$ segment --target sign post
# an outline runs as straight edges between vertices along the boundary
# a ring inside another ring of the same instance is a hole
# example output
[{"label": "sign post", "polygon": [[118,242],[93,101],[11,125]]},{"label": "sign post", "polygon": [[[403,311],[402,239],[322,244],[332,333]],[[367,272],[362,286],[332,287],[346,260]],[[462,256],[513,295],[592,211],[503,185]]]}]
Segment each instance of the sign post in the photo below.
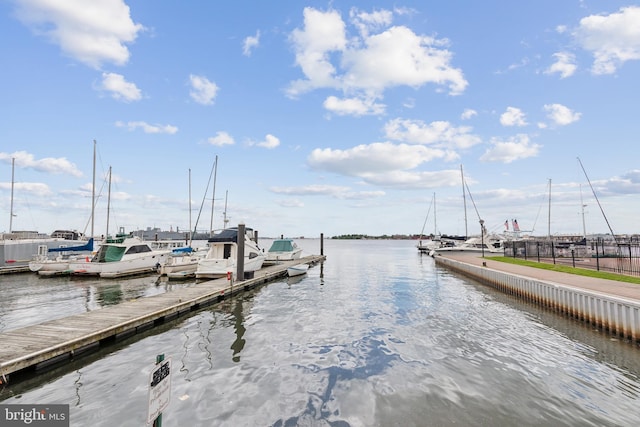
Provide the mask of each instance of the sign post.
[{"label": "sign post", "polygon": [[162,412],[167,406],[170,400],[171,390],[171,359],[164,360],[164,354],[156,356],[156,366],[150,374],[149,381],[149,399],[147,424],[153,423],[153,427],[162,427]]}]

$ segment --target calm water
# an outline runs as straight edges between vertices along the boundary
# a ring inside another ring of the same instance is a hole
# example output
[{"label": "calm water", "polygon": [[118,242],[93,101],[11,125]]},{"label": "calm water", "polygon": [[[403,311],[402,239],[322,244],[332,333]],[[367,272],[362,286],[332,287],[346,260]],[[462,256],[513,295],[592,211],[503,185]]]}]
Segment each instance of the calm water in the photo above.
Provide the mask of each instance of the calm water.
[{"label": "calm water", "polygon": [[[521,302],[435,266],[432,258],[419,255],[412,241],[325,241],[326,261],[295,281],[286,278],[173,322],[34,379],[1,390],[2,403],[69,403],[72,426],[144,426],[147,418],[148,378],[158,353],[172,359],[172,399],[163,416],[163,426],[513,426],[640,426],[640,348]],[[118,281],[43,279],[29,275],[0,276],[0,328],[5,330],[84,311],[193,284],[157,284],[154,276]],[[307,254],[320,252],[318,240],[299,240]]]}]

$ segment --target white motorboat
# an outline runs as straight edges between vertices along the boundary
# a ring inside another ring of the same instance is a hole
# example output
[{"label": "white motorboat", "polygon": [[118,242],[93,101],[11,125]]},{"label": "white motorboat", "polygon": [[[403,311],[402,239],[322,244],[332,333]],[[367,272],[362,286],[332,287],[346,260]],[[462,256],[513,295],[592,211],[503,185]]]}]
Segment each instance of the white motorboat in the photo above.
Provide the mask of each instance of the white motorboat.
[{"label": "white motorboat", "polygon": [[289,277],[297,276],[302,275],[306,273],[310,265],[303,263],[300,264],[294,265],[287,268],[287,273]]},{"label": "white motorboat", "polygon": [[72,261],[68,264],[71,275],[96,275],[102,278],[114,278],[132,275],[157,272],[170,255],[170,250],[153,250],[150,243],[135,236],[127,235],[119,235],[114,239],[107,239],[101,245],[99,250],[90,262],[82,261]]},{"label": "white motorboat", "polygon": [[469,253],[476,253],[480,254],[484,253],[491,254],[504,254],[504,239],[498,235],[490,234],[486,234],[483,236],[477,236],[471,237],[463,242],[455,245],[441,247],[431,250],[429,255],[434,256],[440,254],[455,252],[458,253],[464,252]]},{"label": "white motorboat", "polygon": [[298,259],[301,257],[302,249],[291,239],[277,239],[273,241],[271,246],[267,252],[266,258],[264,263],[265,265],[276,264],[281,261],[288,261]]},{"label": "white motorboat", "polygon": [[[209,239],[208,242],[209,248],[205,257],[201,258],[198,263],[195,275],[197,279],[226,277],[228,272],[235,276],[237,269],[238,245],[238,227],[231,227],[223,230]],[[255,234],[253,229],[249,228],[245,228],[244,245],[244,267],[243,271],[246,273],[252,273],[262,268],[266,256],[255,241]]]},{"label": "white motorboat", "polygon": [[198,261],[205,257],[207,253],[206,249],[194,249],[190,246],[173,249],[170,255],[160,269],[160,276],[166,276],[170,279],[186,279],[194,276],[198,265]]}]

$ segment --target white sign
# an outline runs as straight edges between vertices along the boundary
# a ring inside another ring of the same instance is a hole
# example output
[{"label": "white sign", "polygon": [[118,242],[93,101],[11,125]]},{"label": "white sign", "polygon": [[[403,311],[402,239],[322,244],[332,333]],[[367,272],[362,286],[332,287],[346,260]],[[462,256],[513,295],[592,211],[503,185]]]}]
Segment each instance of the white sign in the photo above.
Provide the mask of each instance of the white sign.
[{"label": "white sign", "polygon": [[149,391],[149,397],[148,416],[147,423],[152,423],[167,406],[169,404],[171,392],[171,359],[169,358],[159,363],[150,374],[149,381],[150,386]]}]

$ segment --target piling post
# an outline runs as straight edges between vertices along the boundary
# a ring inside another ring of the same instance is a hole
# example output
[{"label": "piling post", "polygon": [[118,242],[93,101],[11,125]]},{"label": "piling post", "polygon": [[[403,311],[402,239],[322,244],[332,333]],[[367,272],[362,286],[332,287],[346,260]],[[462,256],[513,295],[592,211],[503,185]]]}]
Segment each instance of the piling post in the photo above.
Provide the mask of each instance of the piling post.
[{"label": "piling post", "polygon": [[245,233],[245,224],[241,222],[238,226],[237,245],[237,257],[236,262],[237,266],[237,270],[236,274],[237,280],[244,280],[244,265]]},{"label": "piling post", "polygon": [[323,238],[323,233],[321,233],[320,236],[320,255],[324,255]]}]

